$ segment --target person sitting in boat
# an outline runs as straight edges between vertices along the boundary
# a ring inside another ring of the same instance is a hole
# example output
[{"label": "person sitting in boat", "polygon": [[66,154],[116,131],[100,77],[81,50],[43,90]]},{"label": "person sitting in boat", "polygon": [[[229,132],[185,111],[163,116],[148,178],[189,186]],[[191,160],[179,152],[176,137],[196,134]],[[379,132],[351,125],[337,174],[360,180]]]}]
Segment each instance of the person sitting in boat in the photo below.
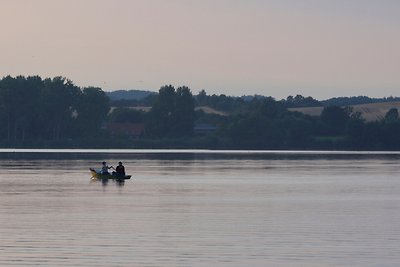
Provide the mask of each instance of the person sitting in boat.
[{"label": "person sitting in boat", "polygon": [[116,171],[116,175],[120,177],[126,176],[125,175],[125,169],[121,161],[120,163],[119,161],[118,165],[115,170]]},{"label": "person sitting in boat", "polygon": [[109,174],[108,170],[111,169],[115,169],[111,166],[109,167],[106,162],[102,162],[102,167],[101,174]]}]

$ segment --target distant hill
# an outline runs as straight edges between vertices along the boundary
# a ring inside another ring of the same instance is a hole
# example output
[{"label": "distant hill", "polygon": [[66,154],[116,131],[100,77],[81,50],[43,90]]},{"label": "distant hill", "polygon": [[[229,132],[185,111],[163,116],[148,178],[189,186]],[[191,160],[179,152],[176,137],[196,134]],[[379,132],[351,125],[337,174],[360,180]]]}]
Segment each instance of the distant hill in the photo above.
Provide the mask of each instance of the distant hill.
[{"label": "distant hill", "polygon": [[301,95],[297,95],[294,97],[290,96],[280,101],[288,108],[314,107],[339,106],[347,106],[365,104],[379,103],[396,102],[400,102],[400,97],[393,97],[375,98],[371,98],[367,96],[338,97],[336,97],[324,100],[317,100],[311,97],[304,97]]},{"label": "distant hill", "polygon": [[141,90],[115,90],[117,91],[106,92],[106,94],[110,99],[111,101],[126,100],[141,100],[149,96],[150,95],[154,95],[157,93],[156,92]]},{"label": "distant hill", "polygon": [[364,104],[379,103],[394,102],[398,102],[400,101],[400,97],[392,97],[376,98],[372,98],[365,96],[355,96],[353,97],[336,97],[325,100],[319,101],[323,106],[342,106],[357,105]]},{"label": "distant hill", "polygon": [[[311,107],[332,106],[345,106],[365,104],[378,103],[396,102],[400,102],[400,97],[395,97],[373,98],[366,96],[339,97],[335,97],[324,100],[317,100],[311,97],[304,97],[300,95],[294,96],[296,97],[290,96],[280,101],[285,104],[286,107],[291,108]],[[106,92],[106,94],[110,99],[111,101],[128,100],[137,100],[139,101],[151,95],[155,96],[158,92],[143,90],[139,90],[133,89],[131,90],[118,90],[114,91]],[[249,102],[254,99],[259,99],[266,98],[266,96],[258,95],[244,95],[240,97],[232,97],[235,98],[242,98],[245,102]]]},{"label": "distant hill", "polygon": [[[325,106],[352,106],[354,112],[360,112],[366,121],[374,121],[382,119],[390,108],[396,108],[400,110],[400,97],[371,98],[366,96],[340,97],[336,97],[319,101],[310,97],[304,97],[300,95],[290,96],[279,101],[287,108],[292,111],[296,111],[313,116],[319,116]],[[111,101],[112,107],[138,107],[142,110],[148,111],[152,105],[157,94],[157,92],[142,90],[117,90],[110,92],[105,92]],[[260,95],[246,95],[239,97],[227,97],[224,95],[216,96],[217,103],[206,103],[198,105],[195,110],[201,110],[206,113],[212,114],[216,114],[224,116],[235,111],[221,108],[223,105],[236,109],[241,107],[235,105],[235,99],[241,99],[246,102],[250,102],[254,99],[262,99],[267,97]]]},{"label": "distant hill", "polygon": [[[392,108],[396,108],[400,111],[400,101],[395,102],[390,102],[374,103],[355,105],[342,105],[347,106],[353,107],[353,112],[360,112],[363,118],[367,121],[376,121],[382,119],[388,111]],[[323,107],[302,107],[300,108],[289,108],[290,111],[297,111],[309,115],[314,116],[318,116],[322,113]]]}]

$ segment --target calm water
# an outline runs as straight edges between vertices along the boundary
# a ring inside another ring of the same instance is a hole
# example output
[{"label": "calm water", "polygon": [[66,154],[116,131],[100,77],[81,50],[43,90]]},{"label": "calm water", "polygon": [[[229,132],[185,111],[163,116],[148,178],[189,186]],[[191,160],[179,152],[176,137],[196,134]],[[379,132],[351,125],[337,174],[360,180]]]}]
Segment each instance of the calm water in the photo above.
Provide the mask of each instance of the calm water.
[{"label": "calm water", "polygon": [[[119,154],[120,150],[105,154],[80,151],[73,153],[30,153],[3,151],[0,155],[1,169],[0,176],[0,266],[223,266],[400,266],[400,154],[386,154],[294,153],[220,153],[212,154],[201,152],[183,153],[147,152]],[[115,165],[119,160],[123,161],[128,173],[134,177],[123,184],[91,182],[88,167],[99,167],[103,160]]]}]

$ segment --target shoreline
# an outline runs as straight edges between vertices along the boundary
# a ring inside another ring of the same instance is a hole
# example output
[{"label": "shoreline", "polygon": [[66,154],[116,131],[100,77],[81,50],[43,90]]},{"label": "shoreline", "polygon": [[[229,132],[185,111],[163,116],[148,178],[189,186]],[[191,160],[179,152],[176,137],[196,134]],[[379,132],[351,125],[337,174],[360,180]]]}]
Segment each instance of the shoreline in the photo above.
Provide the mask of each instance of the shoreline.
[{"label": "shoreline", "polygon": [[374,151],[330,150],[240,150],[236,149],[230,150],[229,149],[223,150],[201,149],[64,149],[40,149],[42,148],[34,149],[12,148],[0,148],[0,153],[78,153],[94,153],[99,154],[103,153],[122,154],[238,154],[249,155],[253,154],[258,155],[326,155],[400,155],[400,151]]}]

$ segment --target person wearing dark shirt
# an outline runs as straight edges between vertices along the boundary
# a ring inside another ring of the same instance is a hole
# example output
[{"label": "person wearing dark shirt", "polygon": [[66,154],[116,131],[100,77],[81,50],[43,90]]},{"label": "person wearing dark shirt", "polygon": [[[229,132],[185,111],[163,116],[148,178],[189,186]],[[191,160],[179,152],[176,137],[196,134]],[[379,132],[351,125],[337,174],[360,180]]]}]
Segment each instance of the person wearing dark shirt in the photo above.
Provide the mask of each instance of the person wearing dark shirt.
[{"label": "person wearing dark shirt", "polygon": [[119,162],[119,163],[115,170],[116,170],[116,175],[121,177],[124,176],[125,176],[125,169],[123,165],[122,166],[122,162]]}]

